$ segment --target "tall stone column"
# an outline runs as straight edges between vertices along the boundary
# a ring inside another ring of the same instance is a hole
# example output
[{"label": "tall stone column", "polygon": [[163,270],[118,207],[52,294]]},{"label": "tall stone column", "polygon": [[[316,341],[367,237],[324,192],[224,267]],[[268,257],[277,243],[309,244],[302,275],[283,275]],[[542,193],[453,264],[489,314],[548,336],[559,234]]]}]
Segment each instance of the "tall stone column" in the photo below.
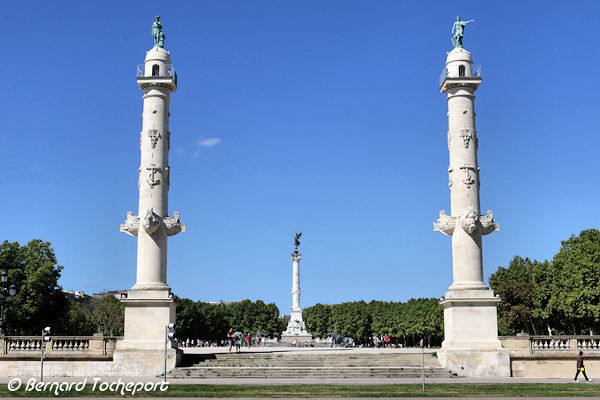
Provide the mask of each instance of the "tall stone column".
[{"label": "tall stone column", "polygon": [[299,263],[301,258],[301,254],[295,251],[291,256],[293,263],[293,273],[292,292],[292,296],[291,319],[297,319],[302,320],[302,310],[300,306],[300,296],[301,292],[300,288]]},{"label": "tall stone column", "polygon": [[309,342],[312,340],[312,336],[306,329],[302,315],[302,309],[300,305],[300,296],[301,292],[300,287],[300,270],[299,263],[302,255],[298,252],[299,238],[303,233],[296,234],[295,242],[296,244],[295,251],[290,255],[293,262],[292,269],[292,304],[289,323],[286,330],[282,334],[282,340],[286,342],[293,342],[294,340],[299,343],[304,342]]},{"label": "tall stone column", "polygon": [[[124,340],[118,343],[115,359],[126,370],[139,369],[147,374],[151,371],[161,372],[163,367],[163,357],[165,337],[165,326],[175,322],[175,303],[167,282],[167,238],[185,230],[185,226],[180,221],[178,212],[168,216],[168,195],[170,184],[170,169],[168,160],[170,143],[169,118],[170,95],[177,90],[177,79],[169,52],[163,48],[164,38],[163,33],[162,41],[147,52],[143,65],[138,66],[137,82],[143,93],[143,116],[140,137],[141,160],[139,170],[139,203],[138,216],[128,211],[126,222],[120,226],[120,231],[137,237],[137,268],[136,283],[122,300],[125,305],[125,317]],[[176,356],[170,359],[169,365],[174,368]],[[161,25],[158,16],[155,23]],[[171,351],[175,356],[174,344]]]},{"label": "tall stone column", "polygon": [[444,321],[445,337],[439,357],[442,364],[460,375],[473,376],[510,376],[508,353],[502,349],[497,332],[497,304],[499,300],[483,281],[482,236],[499,229],[490,210],[484,216],[480,212],[480,171],[477,158],[478,136],[475,125],[474,94],[481,82],[480,68],[473,65],[470,53],[462,48],[462,44],[448,54],[445,68],[440,79],[440,91],[447,94],[449,127],[447,139],[450,157],[449,180],[451,203],[451,216],[442,211],[434,229],[452,237],[452,253],[453,281],[441,303],[444,307]]}]

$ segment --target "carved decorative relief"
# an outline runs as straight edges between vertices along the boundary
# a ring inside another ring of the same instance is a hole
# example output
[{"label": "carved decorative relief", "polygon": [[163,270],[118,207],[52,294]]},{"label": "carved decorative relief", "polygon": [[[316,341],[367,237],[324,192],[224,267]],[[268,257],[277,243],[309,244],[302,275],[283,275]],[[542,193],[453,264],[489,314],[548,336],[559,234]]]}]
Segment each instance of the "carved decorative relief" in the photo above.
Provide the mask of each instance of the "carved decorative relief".
[{"label": "carved decorative relief", "polygon": [[473,137],[473,136],[470,129],[468,128],[464,128],[466,129],[461,129],[460,134],[461,139],[463,140],[464,146],[466,148],[468,148],[469,144],[469,143]]},{"label": "carved decorative relief", "polygon": [[150,166],[145,169],[149,171],[149,178],[147,179],[147,183],[149,184],[151,188],[160,184],[160,180],[155,177],[156,173],[160,171],[160,167],[159,169],[155,164],[150,164]]},{"label": "carved decorative relief", "polygon": [[180,213],[177,211],[175,211],[173,216],[164,217],[163,221],[165,225],[168,236],[172,236],[177,234],[177,233],[186,231],[186,225],[181,223],[180,218]]},{"label": "carved decorative relief", "polygon": [[171,150],[170,149],[170,140],[171,132],[169,131],[167,131],[166,136],[167,147],[167,151]]},{"label": "carved decorative relief", "polygon": [[447,216],[444,211],[440,211],[440,218],[437,223],[434,223],[434,230],[436,230],[446,234],[452,234],[454,231],[456,223],[458,222],[464,231],[469,234],[475,233],[480,226],[482,235],[486,235],[496,230],[499,230],[499,225],[493,218],[493,213],[488,210],[486,215],[480,216],[474,207],[466,207],[460,214],[458,218]]},{"label": "carved decorative relief", "polygon": [[151,235],[157,231],[160,227],[161,219],[158,215],[154,213],[152,208],[146,209],[146,213],[140,220],[141,225],[148,234]]},{"label": "carved decorative relief", "polygon": [[486,215],[480,217],[480,222],[482,226],[482,235],[486,235],[493,232],[493,231],[497,231],[501,229],[500,228],[499,223],[498,223],[494,220],[492,211],[488,210]]},{"label": "carved decorative relief", "polygon": [[456,222],[456,218],[445,214],[445,210],[441,210],[439,214],[439,219],[434,223],[433,227],[434,231],[438,231],[446,235],[451,235],[454,231]]},{"label": "carved decorative relief", "polygon": [[448,149],[450,149],[451,141],[452,138],[451,133],[449,130],[447,133]]},{"label": "carved decorative relief", "polygon": [[461,226],[468,234],[472,233],[477,229],[479,221],[479,216],[476,210],[472,207],[466,207],[460,215],[459,218]]},{"label": "carved decorative relief", "polygon": [[453,187],[452,186],[453,181],[452,180],[452,175],[453,169],[450,165],[448,169],[449,177],[449,188]]},{"label": "carved decorative relief", "polygon": [[470,172],[473,171],[473,173],[476,169],[475,165],[465,163],[460,169],[464,170],[465,174],[465,178],[461,181],[470,189],[471,185],[475,183],[475,176]]},{"label": "carved decorative relief", "polygon": [[160,133],[155,129],[150,129],[148,132],[148,136],[150,140],[151,146],[153,148],[155,148],[158,141],[161,137]]},{"label": "carved decorative relief", "polygon": [[120,225],[120,232],[123,232],[131,236],[137,236],[138,234],[140,217],[134,216],[132,211],[128,211],[126,219],[124,223]]}]

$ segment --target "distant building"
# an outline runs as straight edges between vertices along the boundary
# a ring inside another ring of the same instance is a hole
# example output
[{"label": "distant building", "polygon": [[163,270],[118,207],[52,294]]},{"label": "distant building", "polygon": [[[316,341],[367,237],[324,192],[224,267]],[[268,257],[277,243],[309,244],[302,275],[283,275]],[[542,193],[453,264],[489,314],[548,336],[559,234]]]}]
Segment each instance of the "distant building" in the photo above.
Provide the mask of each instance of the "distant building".
[{"label": "distant building", "polygon": [[82,299],[87,296],[86,295],[84,292],[85,291],[77,291],[70,289],[68,290],[63,290],[63,292],[68,298],[75,299]]},{"label": "distant building", "polygon": [[213,305],[225,305],[227,306],[233,303],[234,302],[226,302],[221,299],[217,302],[208,302],[208,304]]},{"label": "distant building", "polygon": [[95,293],[91,296],[95,299],[100,300],[108,296],[113,296],[119,300],[123,297],[127,295],[127,291],[125,290],[114,290],[110,291],[98,293]]}]

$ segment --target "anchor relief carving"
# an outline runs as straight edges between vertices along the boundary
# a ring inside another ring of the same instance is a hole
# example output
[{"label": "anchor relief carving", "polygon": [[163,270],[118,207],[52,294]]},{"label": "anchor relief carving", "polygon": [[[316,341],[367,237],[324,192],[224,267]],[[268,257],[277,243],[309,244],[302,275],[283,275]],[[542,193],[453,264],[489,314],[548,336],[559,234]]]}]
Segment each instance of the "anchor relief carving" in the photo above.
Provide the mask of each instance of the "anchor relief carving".
[{"label": "anchor relief carving", "polygon": [[471,175],[471,171],[476,171],[476,167],[475,166],[471,164],[465,163],[460,169],[464,170],[465,172],[465,178],[461,181],[470,189],[471,185],[475,183],[475,176]]},{"label": "anchor relief carving", "polygon": [[155,174],[160,171],[160,167],[159,169],[155,164],[150,164],[150,166],[146,167],[146,170],[150,171],[149,178],[147,179],[147,183],[149,184],[151,188],[160,184],[160,180],[159,179],[155,179]]}]

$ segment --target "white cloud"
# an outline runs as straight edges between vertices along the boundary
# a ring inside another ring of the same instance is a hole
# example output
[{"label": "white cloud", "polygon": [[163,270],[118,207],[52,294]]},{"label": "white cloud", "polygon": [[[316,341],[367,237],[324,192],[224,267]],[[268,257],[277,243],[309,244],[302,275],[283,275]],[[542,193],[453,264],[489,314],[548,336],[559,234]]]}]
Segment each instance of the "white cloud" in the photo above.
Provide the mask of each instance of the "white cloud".
[{"label": "white cloud", "polygon": [[212,147],[220,143],[222,139],[218,138],[204,138],[206,139],[199,140],[197,143],[199,146],[206,147]]}]

